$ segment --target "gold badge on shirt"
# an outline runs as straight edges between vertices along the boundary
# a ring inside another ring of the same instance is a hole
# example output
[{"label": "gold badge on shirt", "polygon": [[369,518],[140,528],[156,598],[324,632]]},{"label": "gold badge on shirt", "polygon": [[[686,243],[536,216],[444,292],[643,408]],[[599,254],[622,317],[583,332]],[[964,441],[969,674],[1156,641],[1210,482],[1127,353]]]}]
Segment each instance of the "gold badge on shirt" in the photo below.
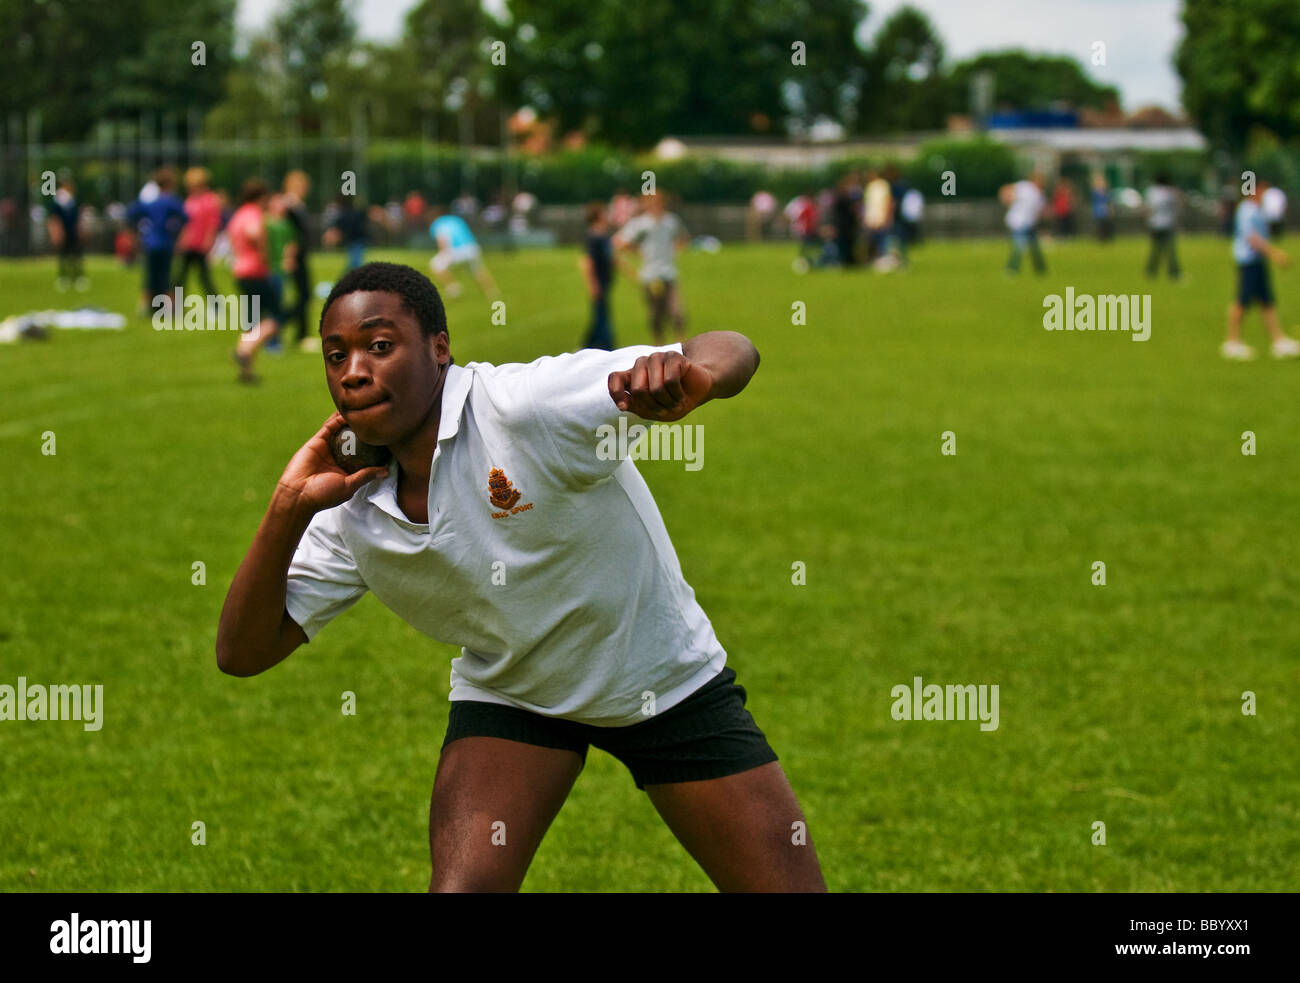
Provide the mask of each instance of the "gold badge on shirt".
[{"label": "gold badge on shirt", "polygon": [[498,519],[534,508],[532,503],[521,505],[516,504],[521,497],[521,492],[515,488],[502,469],[494,467],[490,469],[488,484],[490,496],[490,504],[502,511],[492,513],[492,519]]}]

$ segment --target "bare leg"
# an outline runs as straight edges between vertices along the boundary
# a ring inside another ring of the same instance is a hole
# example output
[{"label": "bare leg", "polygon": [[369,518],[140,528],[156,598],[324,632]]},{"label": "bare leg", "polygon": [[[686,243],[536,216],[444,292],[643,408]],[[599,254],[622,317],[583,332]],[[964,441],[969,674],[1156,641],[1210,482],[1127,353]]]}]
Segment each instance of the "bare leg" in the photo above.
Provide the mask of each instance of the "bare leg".
[{"label": "bare leg", "polygon": [[1229,342],[1239,342],[1240,338],[1243,315],[1243,309],[1240,304],[1235,302],[1228,307],[1227,320],[1227,336],[1226,340]]},{"label": "bare leg", "polygon": [[1280,323],[1280,319],[1275,306],[1271,305],[1263,308],[1263,320],[1270,334],[1271,340],[1275,342],[1280,340],[1285,336]]},{"label": "bare leg", "polygon": [[265,319],[258,323],[257,330],[244,333],[239,340],[238,351],[242,356],[250,358],[254,353],[274,336],[278,327],[277,322],[270,319]]},{"label": "bare leg", "polygon": [[541,747],[498,738],[465,736],[445,747],[439,761],[430,805],[430,841],[432,868],[429,892],[518,892],[533,857],[553,819],[557,815],[582,768],[582,757],[574,751]]},{"label": "bare leg", "polygon": [[676,281],[671,281],[667,287],[669,314],[673,324],[678,342],[685,342],[686,338],[685,331],[685,314],[681,303],[680,292]]},{"label": "bare leg", "polygon": [[475,277],[480,287],[487,296],[492,299],[496,299],[500,296],[500,292],[494,279],[491,275],[486,266],[480,263],[474,271]]},{"label": "bare leg", "polygon": [[253,358],[258,349],[273,337],[279,328],[277,322],[271,319],[265,319],[260,322],[255,330],[244,333],[240,338],[235,353],[235,359],[240,369],[240,380],[244,382],[256,382],[257,378],[252,371]]},{"label": "bare leg", "polygon": [[734,775],[712,780],[646,785],[647,795],[668,826],[721,892],[826,892],[826,887],[804,817],[779,761],[771,763]]}]

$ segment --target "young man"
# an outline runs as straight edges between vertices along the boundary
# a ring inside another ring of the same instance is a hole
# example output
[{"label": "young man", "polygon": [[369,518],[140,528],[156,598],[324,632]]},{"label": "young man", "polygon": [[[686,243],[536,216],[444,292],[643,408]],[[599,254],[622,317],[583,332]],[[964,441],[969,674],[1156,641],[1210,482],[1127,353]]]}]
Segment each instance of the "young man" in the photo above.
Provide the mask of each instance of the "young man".
[{"label": "young man", "polygon": [[650,329],[656,346],[663,343],[665,320],[671,319],[677,339],[685,340],[685,314],[681,304],[675,254],[687,245],[689,239],[686,229],[677,215],[666,211],[665,194],[660,188],[656,193],[642,196],[642,212],[627,222],[614,238],[615,247],[624,251],[640,250],[642,262],[638,277],[644,289]]},{"label": "young man", "polygon": [[1006,223],[1012,239],[1012,247],[1006,267],[1006,273],[1013,275],[1018,274],[1023,250],[1029,252],[1036,272],[1040,275],[1046,274],[1046,266],[1037,238],[1037,225],[1045,202],[1042,190],[1044,178],[1036,172],[1029,178],[1002,187],[999,196],[1003,204],[1007,206]]},{"label": "young man", "polygon": [[[729,891],[825,891],[813,845],[791,834],[804,817],[778,761],[744,705],[746,696],[682,572],[659,512],[632,459],[601,452],[600,429],[624,419],[678,421],[710,399],[733,397],[745,387],[759,363],[756,349],[739,333],[713,331],[663,349],[645,346],[544,357],[528,365],[453,364],[442,300],[428,279],[407,267],[373,262],[342,277],[326,301],[321,322],[327,382],[338,412],[291,458],[226,599],[217,634],[217,665],[230,675],[251,676],[276,665],[369,591],[418,630],[463,649],[452,663],[449,724],[434,783],[430,813],[431,891],[515,891],[594,744],[623,760],[669,826],[719,889]],[[393,463],[347,475],[332,459],[328,441],[346,422],[364,443],[388,446]],[[508,832],[503,844],[492,842],[501,822]]]},{"label": "young man", "polygon": [[1233,254],[1238,270],[1238,296],[1228,311],[1227,336],[1220,350],[1224,358],[1235,360],[1249,360],[1255,357],[1255,350],[1240,340],[1244,310],[1256,301],[1260,304],[1264,321],[1272,340],[1271,351],[1274,358],[1290,358],[1300,356],[1300,342],[1283,334],[1275,305],[1270,281],[1268,259],[1285,268],[1290,264],[1288,254],[1268,242],[1269,224],[1260,204],[1261,195],[1270,187],[1267,181],[1258,181],[1252,194],[1241,201],[1236,210],[1234,222]]},{"label": "young man", "polygon": [[1175,230],[1179,201],[1179,192],[1172,184],[1168,175],[1162,172],[1156,175],[1154,183],[1148,190],[1145,202],[1151,239],[1151,247],[1145,272],[1149,278],[1157,277],[1162,257],[1167,253],[1169,277],[1174,280],[1179,279],[1180,273],[1175,244]]},{"label": "young man", "polygon": [[429,233],[437,245],[437,251],[430,262],[431,270],[449,296],[459,297],[461,289],[453,271],[454,266],[463,265],[468,266],[484,294],[491,299],[499,298],[499,291],[495,282],[482,260],[482,251],[468,223],[459,214],[447,214],[436,205],[433,211],[434,219],[429,228]]}]

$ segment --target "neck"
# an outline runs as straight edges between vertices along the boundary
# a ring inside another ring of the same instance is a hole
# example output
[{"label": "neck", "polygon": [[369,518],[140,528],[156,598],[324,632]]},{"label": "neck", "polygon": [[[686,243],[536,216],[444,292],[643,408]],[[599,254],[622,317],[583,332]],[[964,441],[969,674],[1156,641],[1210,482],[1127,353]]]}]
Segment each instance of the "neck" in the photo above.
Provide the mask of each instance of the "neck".
[{"label": "neck", "polygon": [[407,438],[388,446],[399,466],[399,488],[413,482],[427,488],[433,455],[436,448],[440,422],[442,397],[449,365],[441,367],[441,372],[428,413],[417,429]]}]

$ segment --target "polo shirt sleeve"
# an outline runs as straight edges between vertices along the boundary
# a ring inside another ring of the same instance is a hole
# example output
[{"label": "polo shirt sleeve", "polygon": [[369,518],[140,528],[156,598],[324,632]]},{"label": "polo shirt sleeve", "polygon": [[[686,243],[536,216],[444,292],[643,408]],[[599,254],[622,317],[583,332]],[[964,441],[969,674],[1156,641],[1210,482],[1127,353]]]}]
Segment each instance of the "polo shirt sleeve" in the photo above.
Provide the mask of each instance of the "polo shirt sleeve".
[{"label": "polo shirt sleeve", "polygon": [[576,485],[591,484],[612,474],[622,461],[615,455],[600,452],[602,445],[616,444],[620,416],[628,419],[628,427],[642,420],[636,414],[619,410],[609,393],[608,378],[611,373],[630,369],[638,358],[658,351],[682,353],[681,343],[658,347],[646,345],[632,346],[612,351],[588,350],[541,359],[532,365],[526,379],[528,397],[536,426],[544,433],[547,445],[561,467]]},{"label": "polo shirt sleeve", "polygon": [[354,561],[340,533],[339,522],[342,506],[317,513],[304,534],[288,570],[286,601],[286,610],[311,641],[327,623],[354,605],[367,590]]}]

